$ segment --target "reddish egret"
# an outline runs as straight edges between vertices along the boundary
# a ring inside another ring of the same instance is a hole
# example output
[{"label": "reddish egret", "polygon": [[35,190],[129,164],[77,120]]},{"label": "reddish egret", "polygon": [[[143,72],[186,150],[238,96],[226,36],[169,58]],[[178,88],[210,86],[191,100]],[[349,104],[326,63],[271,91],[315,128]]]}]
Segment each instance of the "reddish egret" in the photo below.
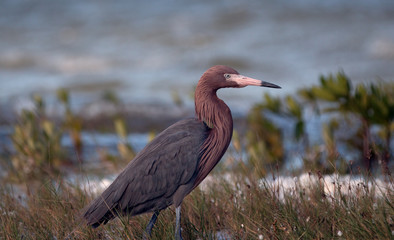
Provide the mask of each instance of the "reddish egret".
[{"label": "reddish egret", "polygon": [[198,83],[195,93],[195,106],[196,118],[181,120],[166,129],[158,135],[130,162],[109,187],[86,208],[83,215],[88,225],[95,227],[106,223],[120,214],[136,215],[153,211],[153,215],[145,230],[144,238],[150,235],[160,211],[171,205],[175,205],[176,215],[175,238],[181,239],[180,217],[182,200],[204,179],[220,160],[228,147],[232,137],[233,127],[233,122],[230,110],[226,104],[215,95],[218,89],[227,87],[240,88],[250,85],[274,88],[281,88],[277,85],[240,75],[237,71],[229,67],[219,65],[210,68],[204,73]]}]

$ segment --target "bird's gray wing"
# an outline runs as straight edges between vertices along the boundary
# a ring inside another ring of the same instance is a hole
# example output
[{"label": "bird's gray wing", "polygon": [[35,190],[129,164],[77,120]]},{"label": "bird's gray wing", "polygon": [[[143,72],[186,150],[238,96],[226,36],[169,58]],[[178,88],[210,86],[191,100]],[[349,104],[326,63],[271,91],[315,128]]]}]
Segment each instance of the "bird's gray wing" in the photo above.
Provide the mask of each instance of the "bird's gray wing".
[{"label": "bird's gray wing", "polygon": [[107,189],[87,207],[83,216],[87,221],[89,225],[97,226],[104,222],[104,223],[119,213],[128,213],[134,215],[150,211],[159,210],[163,209],[173,203],[172,197],[180,186],[189,184],[195,174],[199,158],[199,151],[202,144],[207,136],[208,128],[202,123],[196,119],[186,119],[178,122],[168,128],[161,133],[144,148],[127,166]]}]

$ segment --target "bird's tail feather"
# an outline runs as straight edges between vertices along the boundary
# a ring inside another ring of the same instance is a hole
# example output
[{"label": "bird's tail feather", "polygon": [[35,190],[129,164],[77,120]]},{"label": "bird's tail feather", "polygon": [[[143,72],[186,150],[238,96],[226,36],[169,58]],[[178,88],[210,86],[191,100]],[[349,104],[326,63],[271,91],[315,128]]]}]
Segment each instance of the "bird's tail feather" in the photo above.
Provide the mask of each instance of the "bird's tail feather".
[{"label": "bird's tail feather", "polygon": [[83,210],[83,214],[82,215],[88,225],[93,226],[91,227],[96,228],[102,224],[106,224],[109,220],[113,219],[117,214],[114,206],[108,204],[103,197],[104,196],[99,196],[101,197],[96,198],[92,203]]}]

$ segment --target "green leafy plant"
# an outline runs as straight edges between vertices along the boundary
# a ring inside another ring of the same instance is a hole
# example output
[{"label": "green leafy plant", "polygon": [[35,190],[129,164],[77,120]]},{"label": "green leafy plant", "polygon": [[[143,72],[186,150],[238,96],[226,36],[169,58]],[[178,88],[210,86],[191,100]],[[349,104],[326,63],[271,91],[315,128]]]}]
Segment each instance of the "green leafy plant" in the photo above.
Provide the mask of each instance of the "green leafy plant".
[{"label": "green leafy plant", "polygon": [[246,135],[248,144],[247,145],[247,151],[249,155],[248,163],[250,170],[255,172],[256,176],[261,177],[265,176],[268,168],[272,169],[282,165],[284,158],[284,154],[282,134],[279,128],[269,119],[265,115],[265,111],[278,112],[281,106],[281,102],[279,98],[274,98],[267,94],[265,96],[265,102],[255,105],[250,112],[248,116],[248,131]]},{"label": "green leafy plant", "polygon": [[29,110],[23,110],[19,118],[18,122],[14,127],[14,131],[11,137],[15,151],[12,157],[12,168],[9,173],[9,176],[18,180],[29,179],[36,176],[58,172],[58,167],[65,158],[60,142],[62,134],[62,130],[56,127],[54,123],[48,119],[45,113],[45,104],[40,96],[36,95],[33,99],[35,104],[35,111]]},{"label": "green leafy plant", "polygon": [[[299,97],[287,96],[283,98],[277,98],[266,94],[262,102],[254,106],[248,116],[247,149],[252,166],[262,168],[261,172],[265,174],[267,164],[277,163],[282,164],[284,160],[282,131],[268,116],[284,117],[295,122],[293,131],[294,143],[301,143],[302,149],[301,155],[304,161],[304,165],[310,170],[319,170],[326,173],[335,171],[344,172],[348,171],[346,159],[338,153],[337,147],[339,143],[343,143],[360,152],[363,165],[367,171],[371,171],[372,163],[378,160],[382,163],[383,173],[389,173],[388,162],[392,158],[390,144],[394,127],[394,87],[394,83],[364,84],[359,84],[354,88],[350,80],[342,71],[335,75],[321,76],[319,85],[300,90],[298,95],[304,100],[301,104]],[[324,122],[321,131],[323,143],[323,148],[315,143],[310,143],[305,126],[304,112],[306,107],[312,107],[316,115],[323,115],[327,122]],[[336,132],[343,128],[360,126],[358,131],[351,131],[355,134],[338,137]],[[379,129],[378,134],[371,132],[372,126]]]},{"label": "green leafy plant", "polygon": [[82,131],[82,122],[81,118],[74,114],[72,110],[71,109],[69,93],[67,90],[62,88],[57,90],[57,95],[58,99],[63,105],[65,109],[65,118],[63,122],[63,129],[68,132],[69,135],[73,143],[75,151],[79,160],[82,161],[82,157],[83,145],[81,133]]},{"label": "green leafy plant", "polygon": [[[121,160],[120,162],[126,163],[133,159],[135,155],[135,151],[130,144],[127,139],[128,133],[127,129],[127,125],[124,118],[122,114],[123,110],[123,103],[113,91],[107,91],[103,93],[102,99],[107,102],[114,105],[118,109],[113,117],[114,129],[120,140],[119,141],[117,147]],[[120,161],[113,156],[106,155],[106,159],[111,161],[114,165],[115,164]]]},{"label": "green leafy plant", "polygon": [[[330,74],[328,77],[320,76],[320,86],[314,86],[309,89],[300,90],[300,95],[310,101],[321,101],[329,104],[323,108],[323,112],[332,112],[339,113],[348,117],[355,117],[361,124],[360,131],[362,138],[362,143],[361,148],[365,168],[370,172],[372,164],[379,155],[385,172],[387,172],[387,167],[391,152],[390,143],[393,130],[394,110],[393,83],[376,84],[372,83],[368,85],[362,84],[358,84],[354,89],[350,80],[343,72],[339,72],[335,76]],[[385,144],[381,145],[382,152],[377,151],[376,142],[373,141],[371,135],[371,126],[377,126],[383,130],[381,134],[384,140]],[[350,143],[357,137],[352,136],[348,138]]]}]

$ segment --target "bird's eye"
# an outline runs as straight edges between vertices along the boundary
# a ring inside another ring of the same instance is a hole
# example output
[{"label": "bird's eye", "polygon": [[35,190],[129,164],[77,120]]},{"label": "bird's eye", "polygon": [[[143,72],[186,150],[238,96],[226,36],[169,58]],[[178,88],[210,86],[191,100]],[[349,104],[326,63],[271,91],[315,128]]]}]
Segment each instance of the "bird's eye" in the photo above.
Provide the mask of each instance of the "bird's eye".
[{"label": "bird's eye", "polygon": [[224,76],[227,80],[228,79],[232,76],[229,74],[224,74]]}]

